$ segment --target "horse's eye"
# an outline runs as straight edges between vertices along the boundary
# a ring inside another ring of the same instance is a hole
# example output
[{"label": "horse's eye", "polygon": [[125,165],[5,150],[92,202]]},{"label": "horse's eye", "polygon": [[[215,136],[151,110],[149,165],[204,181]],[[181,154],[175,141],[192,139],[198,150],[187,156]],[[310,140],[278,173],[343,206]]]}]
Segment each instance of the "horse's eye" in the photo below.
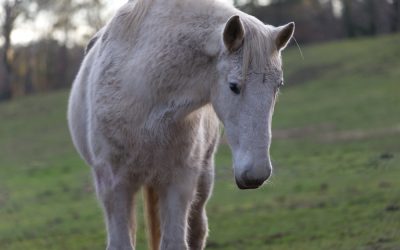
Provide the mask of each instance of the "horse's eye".
[{"label": "horse's eye", "polygon": [[239,84],[234,82],[230,82],[229,85],[231,91],[237,95],[239,95],[241,91]]}]

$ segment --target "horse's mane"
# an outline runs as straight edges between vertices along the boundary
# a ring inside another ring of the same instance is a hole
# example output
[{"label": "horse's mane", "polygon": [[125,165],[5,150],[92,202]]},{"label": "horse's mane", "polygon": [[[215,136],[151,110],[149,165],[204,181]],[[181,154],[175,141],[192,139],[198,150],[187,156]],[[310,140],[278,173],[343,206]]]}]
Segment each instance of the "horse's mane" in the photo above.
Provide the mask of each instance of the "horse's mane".
[{"label": "horse's mane", "polygon": [[[240,16],[243,22],[246,33],[243,46],[243,75],[245,79],[250,66],[256,72],[265,72],[266,69],[271,62],[271,57],[274,50],[273,40],[271,30],[260,21],[251,16],[245,14]],[[138,33],[140,25],[152,4],[153,4],[154,0],[129,0],[125,5],[120,8],[115,16],[109,23],[108,32],[111,33],[114,38],[119,38],[132,43]],[[215,1],[201,0],[206,1],[211,5],[218,4],[219,5],[223,2]],[[220,8],[230,12],[231,7],[224,4],[224,8]]]},{"label": "horse's mane", "polygon": [[153,0],[130,0],[119,9],[113,19],[110,21],[108,30],[112,33],[114,37],[117,37],[126,40],[130,40],[135,37],[135,36],[139,30],[137,27],[139,27],[153,2]]}]

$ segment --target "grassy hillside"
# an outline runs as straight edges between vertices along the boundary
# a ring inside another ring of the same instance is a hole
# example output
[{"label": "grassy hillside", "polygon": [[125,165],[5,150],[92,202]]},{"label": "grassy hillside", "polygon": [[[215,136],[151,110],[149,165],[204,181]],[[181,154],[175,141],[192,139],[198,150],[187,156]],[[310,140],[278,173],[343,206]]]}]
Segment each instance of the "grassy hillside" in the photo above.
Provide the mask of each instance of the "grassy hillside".
[{"label": "grassy hillside", "polygon": [[[303,47],[304,61],[296,49],[289,49],[285,54],[286,86],[282,91],[274,116],[274,138],[271,152],[275,168],[273,179],[260,190],[240,191],[235,187],[230,166],[230,153],[225,145],[220,148],[217,159],[217,173],[214,194],[208,206],[211,231],[207,249],[246,249],[298,250],[400,249],[400,37],[397,35],[374,39],[357,40]],[[105,249],[105,236],[102,214],[94,195],[89,168],[81,161],[71,145],[66,125],[65,113],[68,92],[63,92],[33,96],[0,105],[0,249],[10,250],[29,249]],[[139,220],[138,249],[145,249],[144,224]]]}]

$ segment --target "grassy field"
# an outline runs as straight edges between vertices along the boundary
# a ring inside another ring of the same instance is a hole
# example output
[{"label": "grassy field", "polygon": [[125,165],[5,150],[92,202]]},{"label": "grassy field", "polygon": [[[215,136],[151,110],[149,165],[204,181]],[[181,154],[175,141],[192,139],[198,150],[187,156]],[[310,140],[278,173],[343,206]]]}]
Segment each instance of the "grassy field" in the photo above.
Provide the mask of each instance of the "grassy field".
[{"label": "grassy field", "polygon": [[[285,54],[286,85],[283,89],[274,116],[274,137],[271,152],[275,168],[273,179],[260,190],[239,191],[233,182],[229,149],[221,145],[216,161],[216,183],[213,196],[208,206],[210,225],[210,235],[207,249],[258,250],[262,249],[281,250],[351,250],[400,249],[400,35],[371,39],[357,40],[303,47],[304,61],[296,49],[289,49]],[[94,195],[89,168],[79,159],[70,142],[65,119],[67,91],[33,96],[0,105],[0,250],[39,249],[105,249],[105,236],[102,214]],[[145,249],[144,224],[140,218],[137,249]]]}]

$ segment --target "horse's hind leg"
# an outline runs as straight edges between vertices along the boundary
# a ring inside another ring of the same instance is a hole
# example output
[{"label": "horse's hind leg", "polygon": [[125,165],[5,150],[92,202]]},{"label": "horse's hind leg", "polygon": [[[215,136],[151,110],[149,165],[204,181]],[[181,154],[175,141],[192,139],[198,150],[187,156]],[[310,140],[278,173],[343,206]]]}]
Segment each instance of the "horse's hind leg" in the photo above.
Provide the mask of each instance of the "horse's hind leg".
[{"label": "horse's hind leg", "polygon": [[106,166],[100,166],[94,169],[94,174],[97,194],[100,201],[103,206],[104,213],[106,221],[108,238],[107,250],[133,250],[134,238],[130,236],[133,229],[134,218],[132,213],[134,204],[133,203],[133,198],[134,194],[137,190],[137,187],[133,186],[129,181],[114,174],[110,167]]},{"label": "horse's hind leg", "polygon": [[197,189],[197,194],[192,204],[190,213],[189,218],[189,238],[188,236],[189,246],[190,250],[203,250],[205,247],[206,239],[208,235],[208,221],[205,207],[208,200],[212,191],[214,178],[213,166],[209,169],[205,169],[201,176],[199,178]]}]

